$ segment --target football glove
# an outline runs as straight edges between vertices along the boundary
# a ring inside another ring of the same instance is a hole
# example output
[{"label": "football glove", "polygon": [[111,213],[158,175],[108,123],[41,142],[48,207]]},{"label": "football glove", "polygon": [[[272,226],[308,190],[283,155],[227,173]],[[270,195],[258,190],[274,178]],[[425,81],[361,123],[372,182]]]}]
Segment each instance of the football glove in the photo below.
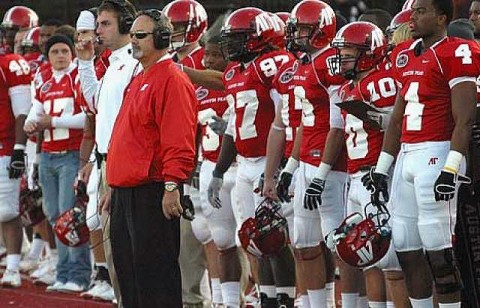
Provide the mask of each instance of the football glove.
[{"label": "football glove", "polygon": [[9,167],[7,168],[9,172],[9,178],[12,179],[17,179],[21,177],[24,174],[25,170],[25,157],[24,150],[19,149],[15,149],[17,150],[14,150],[12,155]]},{"label": "football glove", "polygon": [[361,180],[365,188],[371,192],[372,202],[376,204],[380,202],[388,202],[389,198],[388,187],[388,182],[389,176],[384,174],[375,172],[375,167],[372,167],[368,173],[363,176]]},{"label": "football glove", "polygon": [[461,183],[470,184],[471,180],[469,177],[462,175],[450,172],[446,170],[442,170],[440,174],[435,182],[434,186],[435,200],[438,201],[448,201],[454,198],[457,183]]},{"label": "football glove", "polygon": [[311,211],[318,208],[322,204],[321,197],[321,196],[325,187],[325,180],[323,180],[319,178],[313,178],[313,179],[311,183],[305,192],[304,201],[304,208],[307,209],[311,210]]},{"label": "football glove", "polygon": [[223,183],[223,179],[218,177],[213,176],[209,184],[208,191],[208,199],[210,203],[213,207],[218,209],[222,207],[221,203],[219,195],[220,195],[220,191],[222,187]]},{"label": "football glove", "polygon": [[291,184],[292,180],[292,174],[288,172],[282,172],[276,188],[278,197],[280,201],[285,202],[287,203],[291,201],[291,197],[289,194],[289,188]]}]

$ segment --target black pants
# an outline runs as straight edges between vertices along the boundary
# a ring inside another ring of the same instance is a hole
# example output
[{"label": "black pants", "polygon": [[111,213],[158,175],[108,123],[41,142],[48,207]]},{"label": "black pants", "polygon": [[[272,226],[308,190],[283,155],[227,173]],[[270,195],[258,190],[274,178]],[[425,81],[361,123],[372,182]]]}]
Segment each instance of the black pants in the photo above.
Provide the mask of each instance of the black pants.
[{"label": "black pants", "polygon": [[125,308],[171,308],[182,307],[181,275],[178,261],[180,242],[180,225],[178,219],[167,220],[163,214],[161,206],[163,195],[163,183],[152,183],[130,188],[113,188],[111,209],[110,236],[113,259],[119,282],[122,296],[122,301]]}]

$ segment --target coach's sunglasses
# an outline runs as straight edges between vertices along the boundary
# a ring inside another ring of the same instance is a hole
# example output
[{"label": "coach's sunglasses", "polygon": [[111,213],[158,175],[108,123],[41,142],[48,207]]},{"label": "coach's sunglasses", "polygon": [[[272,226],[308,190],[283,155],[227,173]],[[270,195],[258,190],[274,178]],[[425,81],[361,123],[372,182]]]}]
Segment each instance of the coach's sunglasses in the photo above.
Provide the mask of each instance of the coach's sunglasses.
[{"label": "coach's sunglasses", "polygon": [[151,32],[138,31],[136,32],[130,32],[129,34],[131,39],[133,39],[135,37],[137,39],[144,39],[149,35],[154,34]]}]

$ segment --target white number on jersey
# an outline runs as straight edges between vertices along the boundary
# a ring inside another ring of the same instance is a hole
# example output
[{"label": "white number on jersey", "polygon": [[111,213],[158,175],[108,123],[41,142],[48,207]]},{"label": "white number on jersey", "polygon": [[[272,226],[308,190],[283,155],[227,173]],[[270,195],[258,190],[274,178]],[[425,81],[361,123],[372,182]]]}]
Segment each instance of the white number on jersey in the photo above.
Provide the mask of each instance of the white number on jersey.
[{"label": "white number on jersey", "polygon": [[[293,141],[293,131],[291,125],[290,127],[289,98],[289,94],[282,94],[281,97],[282,108],[281,111],[282,122],[286,127],[285,134],[286,132],[286,140],[289,141]],[[295,94],[294,109],[297,110],[302,110],[302,104],[300,100],[299,99],[298,100],[296,95]]]},{"label": "white number on jersey", "polygon": [[472,54],[471,49],[470,51],[469,45],[465,43],[466,44],[460,44],[455,51],[455,57],[463,58],[462,59],[462,64],[472,64],[472,57],[471,59]]},{"label": "white number on jersey", "polygon": [[[45,113],[53,117],[54,116],[73,115],[74,111],[74,99],[71,97],[66,97],[64,98],[59,98],[52,100],[48,100],[44,101],[43,106]],[[52,141],[65,140],[69,138],[69,128],[54,128],[52,129],[46,129],[44,132],[44,137],[45,141]]]},{"label": "white number on jersey", "polygon": [[347,113],[345,121],[345,131],[348,136],[346,142],[347,148],[347,152],[349,157],[351,160],[365,158],[368,153],[368,145],[367,134],[363,126],[363,121],[359,119],[353,115]]},{"label": "white number on jersey", "polygon": [[256,116],[259,106],[259,101],[255,90],[244,90],[236,93],[236,101],[231,94],[227,96],[227,100],[231,106],[233,103],[236,109],[244,108],[243,117],[241,125],[238,129],[239,136],[240,140],[244,140],[253,138],[257,137],[257,133],[255,124],[255,120]]},{"label": "white number on jersey", "polygon": [[374,81],[372,81],[368,83],[367,88],[370,93],[371,97],[370,102],[374,102],[383,97],[384,98],[388,98],[393,96],[396,95],[396,88],[394,79],[389,77],[386,77],[379,80],[378,81],[378,87],[380,94],[378,94],[378,92],[376,88],[376,85]]},{"label": "white number on jersey", "polygon": [[11,60],[9,63],[9,71],[16,74],[16,76],[27,75],[30,73],[30,67],[28,63],[23,59],[19,59],[18,61],[16,60]]},{"label": "white number on jersey", "polygon": [[218,116],[215,110],[210,108],[203,110],[199,111],[198,118],[200,124],[205,126],[206,129],[205,134],[202,138],[202,146],[205,151],[216,151],[220,145],[220,137],[210,128],[209,124],[213,121],[212,116]]},{"label": "white number on jersey", "polygon": [[[278,71],[278,68],[282,66],[289,61],[289,57],[286,55],[278,55],[272,58],[267,58],[263,60],[259,63],[259,67],[266,77],[271,77],[276,75]],[[276,64],[281,63],[278,65]]]},{"label": "white number on jersey", "polygon": [[419,82],[412,82],[409,87],[405,95],[405,99],[407,103],[405,109],[404,115],[406,116],[406,131],[420,131],[422,128],[422,117],[425,104],[420,103],[418,95]]},{"label": "white number on jersey", "polygon": [[294,88],[295,100],[295,105],[296,107],[298,103],[302,105],[302,122],[303,126],[308,127],[313,127],[315,123],[314,107],[313,106],[306,97],[305,89],[301,86],[297,86]]}]

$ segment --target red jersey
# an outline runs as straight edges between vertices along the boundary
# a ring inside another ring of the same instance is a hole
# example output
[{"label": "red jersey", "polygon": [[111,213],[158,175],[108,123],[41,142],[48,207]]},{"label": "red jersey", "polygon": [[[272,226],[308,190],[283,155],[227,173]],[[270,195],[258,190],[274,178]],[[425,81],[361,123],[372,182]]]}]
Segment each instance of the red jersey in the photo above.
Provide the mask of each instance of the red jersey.
[{"label": "red jersey", "polygon": [[200,46],[197,47],[197,48],[191,51],[189,55],[188,55],[180,61],[179,62],[183,65],[194,69],[203,70],[205,69],[203,62],[204,52],[204,48]]},{"label": "red jersey", "polygon": [[415,48],[421,44],[421,40],[409,41],[398,46],[399,50],[394,62],[394,66],[397,71],[396,77],[401,87],[400,93],[406,103],[403,120],[401,142],[408,143],[416,143],[430,141],[445,141],[450,140],[455,124],[451,110],[451,88],[460,82],[467,80],[475,81],[480,71],[478,66],[477,59],[480,50],[477,43],[456,38],[445,37],[426,50],[421,55],[416,56]]},{"label": "red jersey", "polygon": [[177,68],[171,59],[164,59],[151,66],[147,71],[143,71],[136,75],[125,90],[123,102],[114,125],[109,146],[106,172],[108,184],[113,187],[132,187],[147,183],[165,181],[173,181],[177,183],[187,180],[195,165],[195,135],[197,119],[197,103],[192,84],[186,75]]},{"label": "red jersey", "polygon": [[33,79],[35,89],[38,90],[45,82],[51,78],[53,74],[51,65],[48,61],[39,67]]},{"label": "red jersey", "polygon": [[44,55],[40,52],[30,52],[32,53],[28,53],[23,56],[25,60],[29,63],[32,79],[33,79],[37,71],[40,67],[42,64],[46,63],[46,59]]},{"label": "red jersey", "polygon": [[[75,67],[70,73],[64,74],[58,81],[53,77],[46,81],[37,91],[36,98],[42,104],[45,114],[55,117],[69,115],[73,115],[82,112],[79,104],[75,102],[75,98],[74,81],[78,71]],[[56,152],[68,150],[79,150],[83,134],[83,129],[55,128],[51,128],[44,131],[44,140],[42,146],[42,151],[47,152]]]},{"label": "red jersey", "polygon": [[[329,68],[329,59],[335,56],[335,49],[327,47],[318,53],[309,63],[301,64],[294,75],[295,90],[294,90],[296,98],[302,105],[302,115],[303,133],[300,154],[300,160],[318,167],[320,163],[325,144],[327,135],[330,129],[330,95],[337,92],[339,86],[346,81],[340,75],[332,75]],[[345,154],[343,151],[332,169],[338,171],[346,171],[346,161]]]},{"label": "red jersey", "polygon": [[0,55],[0,138],[0,156],[9,156],[12,154],[15,141],[15,118],[12,109],[12,102],[10,98],[9,89],[19,86],[29,86],[31,81],[30,68],[28,64],[20,55],[14,54],[7,54],[5,55]]},{"label": "red jersey", "polygon": [[[104,75],[109,65],[109,56],[111,55],[111,51],[109,49],[105,49],[95,60],[95,71],[97,80],[100,80]],[[87,113],[96,114],[97,110],[96,109],[92,110],[88,105],[86,101],[82,92],[80,82],[80,77],[77,73],[75,80],[75,96],[78,103],[83,111]]]},{"label": "red jersey", "polygon": [[227,94],[227,99],[230,106],[234,106],[236,134],[235,135],[235,144],[238,154],[244,157],[259,157],[266,156],[266,142],[275,113],[274,103],[270,92],[273,80],[277,74],[279,68],[290,60],[292,56],[284,51],[279,50],[266,53],[259,56],[247,65],[236,63],[232,63],[227,67],[223,76],[223,80]]},{"label": "red jersey", "polygon": [[222,118],[228,122],[229,115],[228,108],[228,103],[226,97],[226,93],[223,91],[212,90],[201,87],[196,88],[196,96],[199,105],[198,120],[202,127],[202,139],[201,143],[202,155],[205,159],[215,162],[217,162],[220,151],[220,146],[222,142],[222,136],[217,135],[208,125],[212,120],[212,116],[217,116]]},{"label": "red jersey", "polygon": [[297,130],[301,123],[302,107],[301,102],[296,99],[294,92],[295,85],[293,81],[293,77],[299,66],[299,61],[295,58],[291,58],[279,71],[273,83],[273,85],[281,97],[282,108],[281,113],[282,122],[286,128],[285,130],[286,136],[286,140],[284,156],[289,157],[292,152]]},{"label": "red jersey", "polygon": [[[351,114],[349,114],[342,110],[342,114],[345,124],[345,134],[347,150],[347,168],[349,174],[354,174],[364,167],[376,165],[382,146],[384,133],[377,128],[373,127]],[[340,90],[340,97],[342,101],[346,101],[354,99],[362,100],[378,109],[392,109],[395,101],[397,91],[395,81],[391,76],[391,69],[387,70],[383,69],[374,71],[359,81],[356,85],[351,81],[344,84]]]}]

